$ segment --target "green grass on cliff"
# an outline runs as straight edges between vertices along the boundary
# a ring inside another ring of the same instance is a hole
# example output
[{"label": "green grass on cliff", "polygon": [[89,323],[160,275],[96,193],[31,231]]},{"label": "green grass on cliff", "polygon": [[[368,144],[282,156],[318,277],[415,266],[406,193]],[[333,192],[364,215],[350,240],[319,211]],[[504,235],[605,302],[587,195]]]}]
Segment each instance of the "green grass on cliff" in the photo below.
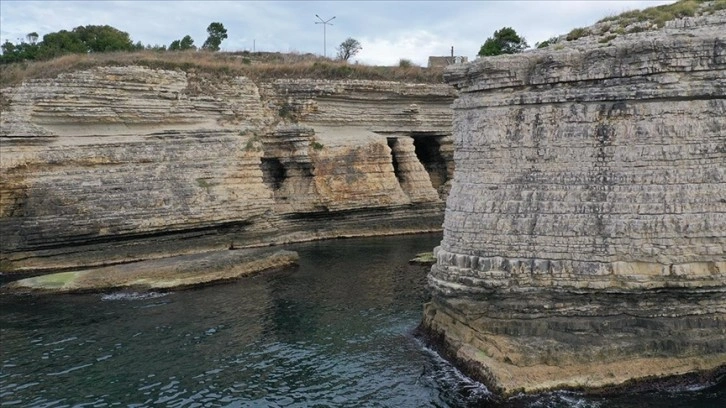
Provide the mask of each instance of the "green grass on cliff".
[{"label": "green grass on cliff", "polygon": [[[623,13],[606,17],[598,21],[595,26],[574,28],[565,36],[565,40],[571,41],[590,36],[604,36],[597,41],[602,44],[607,43],[619,35],[624,34],[653,30],[664,27],[666,22],[680,18],[707,15],[722,10],[726,10],[726,0],[681,0],[674,3],[637,10],[627,11]],[[548,41],[545,47],[553,44],[557,41]]]},{"label": "green grass on cliff", "polygon": [[51,60],[8,64],[0,66],[0,88],[19,84],[26,80],[42,78],[52,78],[64,73],[101,66],[120,66],[137,65],[155,69],[180,70],[202,72],[220,77],[245,76],[255,80],[265,80],[283,78],[339,79],[354,79],[385,80],[416,83],[443,83],[443,68],[424,68],[416,66],[401,67],[397,66],[372,66],[360,64],[351,64],[319,57],[290,54],[268,53],[217,53],[197,51],[165,52],[147,51],[138,52],[83,54],[66,55]]},{"label": "green grass on cliff", "polygon": [[616,25],[623,28],[635,23],[649,23],[653,26],[660,28],[664,26],[667,21],[685,17],[708,14],[715,11],[726,9],[726,0],[681,0],[674,3],[670,4],[647,8],[642,10],[634,10],[626,12],[616,16],[607,17],[599,21],[599,23],[611,22]]}]

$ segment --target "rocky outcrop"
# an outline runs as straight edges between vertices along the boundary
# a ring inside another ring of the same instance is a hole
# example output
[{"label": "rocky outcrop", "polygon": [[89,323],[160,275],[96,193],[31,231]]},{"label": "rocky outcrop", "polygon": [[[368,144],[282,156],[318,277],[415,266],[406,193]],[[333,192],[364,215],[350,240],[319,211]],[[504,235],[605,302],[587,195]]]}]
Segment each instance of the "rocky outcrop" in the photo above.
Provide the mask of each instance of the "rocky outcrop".
[{"label": "rocky outcrop", "polygon": [[453,169],[451,162],[450,107],[456,92],[447,85],[425,85],[378,81],[280,80],[258,84],[244,77],[216,77],[209,73],[157,70],[134,66],[96,68],[64,74],[52,79],[39,79],[2,90],[0,184],[0,270],[4,272],[64,269],[122,263],[236,246],[255,246],[332,237],[430,231],[440,229],[443,217],[443,201]]},{"label": "rocky outcrop", "polygon": [[711,370],[726,363],[726,94],[726,12],[684,24],[669,24],[665,30],[623,37],[609,45],[582,49],[576,47],[483,59],[447,70],[447,79],[462,92],[455,104],[453,122],[456,171],[447,203],[443,240],[429,276],[434,300],[426,306],[423,326],[447,354],[492,388],[506,395],[562,387],[593,388],[617,385],[632,380]]},{"label": "rocky outcrop", "polygon": [[264,271],[287,267],[297,263],[299,258],[297,252],[268,248],[254,248],[250,249],[213,251],[117,265],[47,274],[13,281],[2,287],[2,292],[17,293],[80,293],[125,290],[177,290],[230,281]]}]

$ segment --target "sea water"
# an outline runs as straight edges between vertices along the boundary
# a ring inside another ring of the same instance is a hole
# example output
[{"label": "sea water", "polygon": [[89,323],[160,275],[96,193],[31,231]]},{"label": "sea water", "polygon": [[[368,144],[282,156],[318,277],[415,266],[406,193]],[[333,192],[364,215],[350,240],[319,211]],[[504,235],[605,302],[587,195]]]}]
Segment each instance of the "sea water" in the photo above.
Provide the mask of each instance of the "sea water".
[{"label": "sea water", "polygon": [[101,294],[33,296],[0,295],[0,402],[1,406],[52,407],[168,406],[173,407],[476,407],[504,406],[527,407],[723,407],[726,400],[725,384],[712,387],[594,398],[571,392],[557,392],[497,401],[484,386],[464,376],[412,334],[422,318],[422,305],[429,297],[426,287],[427,267],[408,264],[417,253],[431,250],[442,239],[438,233],[406,236],[325,241],[287,246],[300,254],[299,266],[264,273],[223,284],[182,291],[141,293],[124,291]]}]

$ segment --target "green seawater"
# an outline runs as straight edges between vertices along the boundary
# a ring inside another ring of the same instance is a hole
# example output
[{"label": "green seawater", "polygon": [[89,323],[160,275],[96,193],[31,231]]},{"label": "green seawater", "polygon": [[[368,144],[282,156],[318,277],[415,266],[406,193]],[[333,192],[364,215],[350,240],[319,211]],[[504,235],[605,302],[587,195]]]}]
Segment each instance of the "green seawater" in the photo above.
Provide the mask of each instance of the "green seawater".
[{"label": "green seawater", "polygon": [[407,264],[409,259],[438,245],[440,234],[337,240],[286,246],[300,253],[300,266],[261,274],[230,283],[170,293],[128,293],[40,296],[0,295],[0,405],[28,407],[146,407],[450,407],[726,407],[726,388],[723,383],[717,386],[594,398],[571,392],[557,392],[496,402],[484,386],[468,379],[412,335],[422,316],[422,304],[427,301],[426,279],[427,267]]}]

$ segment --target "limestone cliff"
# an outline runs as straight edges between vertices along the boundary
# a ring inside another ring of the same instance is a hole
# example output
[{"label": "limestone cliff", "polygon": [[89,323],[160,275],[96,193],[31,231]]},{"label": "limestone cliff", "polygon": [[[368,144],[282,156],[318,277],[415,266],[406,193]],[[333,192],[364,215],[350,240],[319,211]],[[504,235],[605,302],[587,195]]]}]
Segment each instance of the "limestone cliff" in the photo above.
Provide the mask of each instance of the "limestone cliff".
[{"label": "limestone cliff", "polygon": [[245,77],[215,77],[205,72],[157,70],[134,66],[106,67],[66,73],[52,79],[36,79],[2,91],[0,179],[0,268],[3,272],[57,269],[120,263],[218,248],[252,246],[342,236],[428,231],[440,229],[443,216],[443,201],[452,171],[451,110],[455,92],[449,85],[426,85],[379,81],[278,80],[258,84]]},{"label": "limestone cliff", "polygon": [[726,89],[726,11],[705,17],[669,22],[662,31],[623,36],[609,44],[578,46],[484,59],[447,70],[447,80],[462,92],[454,105],[453,127],[456,171],[447,203],[442,244],[435,252],[437,260],[428,277],[435,298],[426,307],[423,326],[442,343],[444,350],[472,373],[503,394],[560,387],[597,387],[621,384],[629,380],[713,369],[726,364]]}]

